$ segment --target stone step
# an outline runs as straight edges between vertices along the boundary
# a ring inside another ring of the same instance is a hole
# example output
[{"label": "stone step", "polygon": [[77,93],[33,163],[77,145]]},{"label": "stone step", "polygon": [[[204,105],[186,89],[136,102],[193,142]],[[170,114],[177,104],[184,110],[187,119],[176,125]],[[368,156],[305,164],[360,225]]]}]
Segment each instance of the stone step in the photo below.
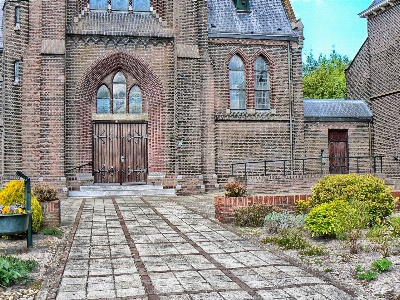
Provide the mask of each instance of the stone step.
[{"label": "stone step", "polygon": [[171,196],[175,195],[175,189],[165,189],[160,185],[132,185],[128,186],[114,185],[95,185],[91,186],[81,186],[80,191],[69,191],[68,196],[71,197],[107,197],[130,196]]}]

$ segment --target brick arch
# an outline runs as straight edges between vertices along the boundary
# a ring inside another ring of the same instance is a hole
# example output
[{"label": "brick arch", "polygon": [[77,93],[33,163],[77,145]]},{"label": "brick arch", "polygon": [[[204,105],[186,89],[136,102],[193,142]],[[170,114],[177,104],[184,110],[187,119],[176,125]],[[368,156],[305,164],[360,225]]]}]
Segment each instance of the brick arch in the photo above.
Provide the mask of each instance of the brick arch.
[{"label": "brick arch", "polygon": [[[255,53],[250,60],[249,72],[250,76],[254,76],[254,66],[256,59],[260,56],[267,60],[270,70],[270,102],[271,108],[275,106],[274,87],[274,77],[275,65],[273,60],[269,54],[265,49],[261,49]],[[249,87],[249,95],[250,101],[252,104],[254,108],[255,106],[254,91],[254,79],[250,81],[251,85]]]},{"label": "brick arch", "polygon": [[137,80],[142,92],[142,97],[148,104],[149,168],[149,172],[161,172],[165,171],[165,159],[164,155],[165,143],[163,132],[165,121],[163,110],[163,104],[165,97],[161,81],[149,65],[141,58],[128,52],[123,51],[121,52],[115,52],[104,56],[95,61],[86,71],[78,85],[77,97],[74,109],[77,126],[77,143],[78,159],[80,164],[86,163],[91,156],[92,150],[92,107],[95,103],[94,99],[104,77],[117,70],[131,74]]},{"label": "brick arch", "polygon": [[234,48],[236,49],[231,50],[228,55],[225,64],[226,76],[227,80],[226,85],[226,99],[227,107],[230,108],[230,92],[229,71],[229,64],[232,58],[236,55],[237,55],[243,60],[245,71],[246,92],[246,108],[249,105],[248,88],[248,58],[247,56],[242,49],[238,48]]}]

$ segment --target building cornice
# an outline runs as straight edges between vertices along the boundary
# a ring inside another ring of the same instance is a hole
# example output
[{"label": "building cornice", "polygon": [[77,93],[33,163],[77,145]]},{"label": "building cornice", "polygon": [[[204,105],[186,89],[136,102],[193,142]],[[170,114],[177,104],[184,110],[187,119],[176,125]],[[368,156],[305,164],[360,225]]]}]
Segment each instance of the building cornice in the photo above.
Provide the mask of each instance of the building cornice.
[{"label": "building cornice", "polygon": [[379,13],[377,12],[383,11],[385,10],[387,6],[394,6],[394,3],[397,1],[395,0],[386,0],[374,6],[370,7],[359,14],[359,16],[363,18],[367,17],[371,15],[376,15]]}]

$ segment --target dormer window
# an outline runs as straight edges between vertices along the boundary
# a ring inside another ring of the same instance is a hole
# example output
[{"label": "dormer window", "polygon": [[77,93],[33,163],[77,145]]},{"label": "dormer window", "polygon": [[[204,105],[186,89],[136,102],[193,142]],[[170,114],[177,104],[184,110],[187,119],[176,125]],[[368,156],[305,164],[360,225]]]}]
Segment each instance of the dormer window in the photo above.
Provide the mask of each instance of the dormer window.
[{"label": "dormer window", "polygon": [[233,0],[235,6],[238,11],[249,11],[250,9],[250,7],[249,0]]}]

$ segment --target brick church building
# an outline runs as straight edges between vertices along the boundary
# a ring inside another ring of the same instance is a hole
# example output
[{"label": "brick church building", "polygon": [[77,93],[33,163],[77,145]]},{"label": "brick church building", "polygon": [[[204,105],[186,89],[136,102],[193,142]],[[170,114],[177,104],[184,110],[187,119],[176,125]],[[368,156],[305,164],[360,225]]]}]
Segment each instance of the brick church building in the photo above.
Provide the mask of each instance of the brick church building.
[{"label": "brick church building", "polygon": [[[362,101],[346,102],[336,100],[326,103],[310,100],[303,102],[301,53],[303,44],[302,23],[296,19],[289,0],[66,0],[62,1],[26,0],[0,0],[2,7],[1,59],[0,160],[1,184],[15,177],[16,170],[21,170],[37,182],[46,182],[65,191],[93,184],[153,184],[193,193],[217,188],[231,176],[231,164],[249,161],[274,160],[294,160],[330,152],[331,145],[337,142],[342,150],[340,156],[371,155],[369,131],[371,115]],[[320,175],[321,165],[313,169]]]},{"label": "brick church building", "polygon": [[384,155],[384,172],[388,177],[399,178],[400,162],[400,68],[400,58],[399,54],[400,46],[400,2],[393,0],[374,0],[368,8],[358,15],[367,19],[368,36],[346,73],[348,97],[352,99],[365,99],[374,114],[372,147],[375,155]]}]

